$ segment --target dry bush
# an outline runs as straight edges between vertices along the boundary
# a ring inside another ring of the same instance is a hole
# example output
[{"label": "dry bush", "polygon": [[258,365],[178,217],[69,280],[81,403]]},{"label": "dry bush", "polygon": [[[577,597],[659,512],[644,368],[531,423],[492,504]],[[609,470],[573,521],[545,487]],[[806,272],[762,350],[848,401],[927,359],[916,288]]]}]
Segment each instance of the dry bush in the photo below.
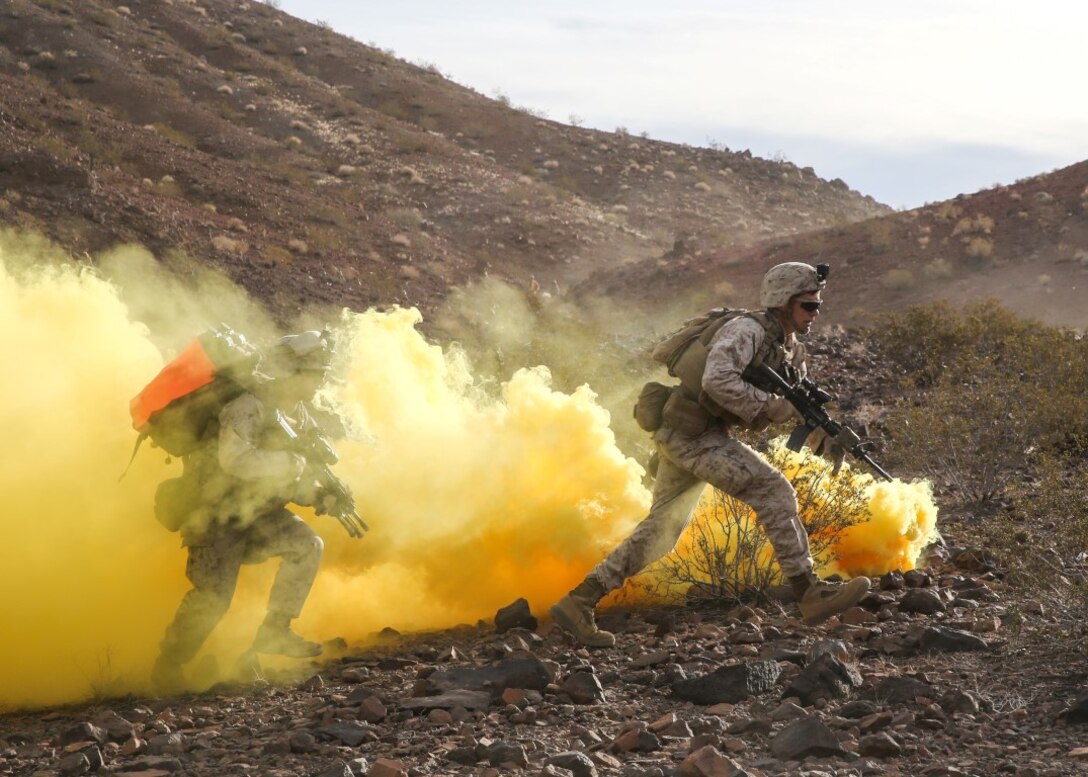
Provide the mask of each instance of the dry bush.
[{"label": "dry bush", "polygon": [[954,273],[951,263],[941,257],[937,257],[926,264],[923,268],[923,274],[928,278],[932,280],[939,280],[951,278]]},{"label": "dry bush", "polygon": [[226,235],[218,235],[212,238],[212,246],[218,251],[235,255],[242,255],[248,251],[248,245],[243,241],[232,238]]},{"label": "dry bush", "polygon": [[967,256],[976,259],[987,259],[992,255],[993,249],[993,241],[987,238],[978,236],[970,238],[966,245],[965,252]]},{"label": "dry bush", "polygon": [[153,126],[159,134],[178,145],[191,149],[195,149],[197,145],[195,138],[188,134],[169,125],[162,123],[158,123]]},{"label": "dry bush", "polygon": [[882,286],[890,290],[904,290],[914,285],[915,281],[913,273],[909,270],[901,268],[887,270],[881,277],[880,281]]},{"label": "dry bush", "polygon": [[403,207],[389,209],[385,213],[386,218],[393,224],[402,229],[410,229],[417,230],[422,227],[424,220],[422,213],[417,208]]},{"label": "dry bush", "polygon": [[894,242],[893,230],[894,226],[890,219],[877,219],[866,223],[865,226],[870,251],[876,254],[882,254],[887,252],[892,246]]},{"label": "dry bush", "polygon": [[887,451],[888,466],[916,475],[925,475],[967,503],[982,503],[1001,497],[1019,480],[1030,475],[1042,456],[1082,457],[1088,449],[1088,374],[1082,366],[1088,362],[1088,342],[1066,330],[1021,318],[991,300],[958,310],[942,304],[913,307],[902,313],[884,315],[866,334],[871,345],[886,359],[900,366],[910,393],[890,412],[886,426],[892,442]]},{"label": "dry bush", "polygon": [[[654,583],[650,583],[656,595],[673,595],[683,592],[689,601],[701,599],[728,603],[766,599],[770,588],[781,581],[782,577],[770,544],[754,513],[748,505],[715,490],[710,510],[700,510],[687,530],[688,536],[680,542],[690,546],[682,553],[674,550],[655,565]],[[796,491],[801,519],[809,534],[811,551],[818,564],[829,559],[837,535],[848,527],[867,520],[869,516],[865,489],[853,478],[831,476],[827,465],[807,453],[801,467],[790,479]],[[787,460],[791,454],[783,445],[770,448],[768,459],[777,468],[788,471]]]},{"label": "dry bush", "polygon": [[1088,619],[1088,464],[1064,458],[1047,456],[1042,459],[1036,469],[1037,477],[1023,487],[1007,511],[982,523],[963,527],[968,543],[985,548],[994,555],[998,567],[1006,571],[1005,582],[1046,601],[1049,611],[1064,611],[1067,623],[1071,620],[1083,630]]}]

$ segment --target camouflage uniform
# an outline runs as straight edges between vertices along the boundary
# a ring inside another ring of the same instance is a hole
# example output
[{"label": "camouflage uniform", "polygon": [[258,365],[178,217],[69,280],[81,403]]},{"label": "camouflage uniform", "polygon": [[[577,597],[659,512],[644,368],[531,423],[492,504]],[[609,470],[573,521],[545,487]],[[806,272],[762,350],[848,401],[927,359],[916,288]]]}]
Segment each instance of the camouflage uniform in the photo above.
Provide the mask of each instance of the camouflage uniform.
[{"label": "camouflage uniform", "polygon": [[[660,458],[651,511],[628,538],[591,572],[606,590],[612,590],[671,550],[688,524],[706,483],[752,506],[773,547],[780,566],[787,577],[811,573],[813,566],[807,533],[799,519],[795,491],[785,477],[749,447],[729,435],[728,425],[713,422],[702,434],[687,436],[666,423],[653,436]],[[763,347],[767,332],[762,324],[745,316],[726,323],[712,339],[703,380],[703,389],[711,399],[750,426],[762,425],[761,412],[771,395],[742,380],[741,375]],[[780,356],[802,374],[805,370],[803,349],[792,335],[780,338]]]},{"label": "camouflage uniform", "polygon": [[272,411],[252,393],[244,394],[226,405],[220,413],[218,438],[186,458],[184,478],[193,496],[193,509],[181,528],[183,542],[189,549],[186,573],[193,587],[185,596],[161,644],[162,657],[179,665],[192,659],[230,606],[241,564],[257,564],[277,556],[283,559],[270,593],[268,613],[290,620],[298,616],[315,578],[324,544],[305,522],[284,508],[288,501],[302,502],[307,496],[296,493],[305,462],[300,455],[269,448],[264,436],[271,420],[267,417]]},{"label": "camouflage uniform", "polygon": [[[796,494],[787,479],[749,448],[729,435],[730,426],[760,429],[772,421],[784,421],[798,413],[788,400],[768,393],[742,378],[748,367],[763,363],[793,382],[805,375],[804,352],[793,333],[808,331],[820,310],[819,291],[824,288],[829,268],[793,262],[774,266],[764,276],[759,295],[763,311],[728,318],[705,344],[702,339],[677,343],[675,335],[663,342],[661,355],[681,384],[669,393],[658,415],[653,403],[662,393],[644,390],[647,406],[635,410],[641,426],[656,429],[654,438],[660,459],[651,511],[635,531],[579,584],[548,610],[557,623],[588,647],[611,647],[616,636],[597,627],[593,610],[604,595],[671,550],[690,521],[705,482],[753,507],[794,593],[805,625],[815,625],[856,605],[869,589],[870,581],[863,576],[842,584],[823,581],[815,575],[806,531],[799,519]],[[698,325],[707,325],[714,320],[704,317]]]}]

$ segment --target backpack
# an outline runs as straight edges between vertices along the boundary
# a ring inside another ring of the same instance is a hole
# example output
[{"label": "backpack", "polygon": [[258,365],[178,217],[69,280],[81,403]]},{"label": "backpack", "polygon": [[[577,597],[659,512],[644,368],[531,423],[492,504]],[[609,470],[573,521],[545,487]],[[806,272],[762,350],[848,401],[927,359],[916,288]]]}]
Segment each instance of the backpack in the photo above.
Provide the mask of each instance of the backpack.
[{"label": "backpack", "polygon": [[174,359],[165,366],[145,388],[129,402],[133,427],[139,434],[133,453],[133,459],[143,440],[149,438],[153,445],[176,457],[186,456],[201,447],[213,431],[220,411],[225,405],[246,391],[241,382],[255,375],[260,353],[244,336],[222,324],[199,335]]},{"label": "backpack", "polygon": [[[765,312],[718,307],[685,322],[682,327],[660,341],[651,351],[651,358],[665,365],[670,375],[679,379],[681,384],[680,396],[672,397],[673,415],[699,416],[692,421],[693,427],[706,420],[704,414],[736,424],[744,424],[741,420],[721,407],[702,391],[702,381],[711,342],[720,329],[729,322],[741,317],[750,317],[763,327],[767,335],[753,361],[755,365],[767,360],[778,362],[774,355],[782,327]],[[686,409],[686,413],[678,411],[682,407]],[[669,411],[662,410],[667,416]]]},{"label": "backpack", "polygon": [[718,307],[685,322],[682,327],[660,341],[651,351],[651,358],[665,365],[670,375],[681,379],[681,384],[695,396],[700,395],[702,378],[711,341],[717,332],[727,323],[738,318],[747,316],[759,322],[770,335],[772,329],[765,313]]}]

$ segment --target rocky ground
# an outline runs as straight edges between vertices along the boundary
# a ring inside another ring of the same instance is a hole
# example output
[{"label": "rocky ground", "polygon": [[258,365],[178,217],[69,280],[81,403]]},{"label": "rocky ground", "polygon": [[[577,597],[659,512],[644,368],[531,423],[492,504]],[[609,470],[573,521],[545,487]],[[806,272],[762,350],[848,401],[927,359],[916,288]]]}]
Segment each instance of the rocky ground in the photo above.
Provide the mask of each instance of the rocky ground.
[{"label": "rocky ground", "polygon": [[1017,594],[981,550],[931,547],[927,569],[880,577],[860,606],[818,627],[802,626],[793,605],[611,609],[603,624],[619,633],[615,649],[592,651],[580,648],[549,623],[539,624],[521,602],[497,613],[495,622],[434,634],[390,637],[383,645],[310,667],[302,681],[271,677],[250,685],[218,686],[203,694],[156,699],[127,699],[0,717],[0,775],[112,774],[145,777],[216,775],[306,775],[314,777],[525,774],[712,777],[742,775],[1012,775],[1022,777],[1084,774],[1088,767],[1083,725],[1088,716],[1081,656],[1058,637],[1072,628],[1059,611]]}]

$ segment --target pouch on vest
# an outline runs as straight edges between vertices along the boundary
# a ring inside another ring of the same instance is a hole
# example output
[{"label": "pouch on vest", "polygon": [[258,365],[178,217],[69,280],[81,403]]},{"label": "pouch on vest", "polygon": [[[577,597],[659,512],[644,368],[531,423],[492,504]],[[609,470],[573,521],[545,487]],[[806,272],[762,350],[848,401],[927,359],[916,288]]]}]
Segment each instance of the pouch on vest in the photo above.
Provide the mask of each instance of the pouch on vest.
[{"label": "pouch on vest", "polygon": [[662,411],[663,422],[687,437],[701,434],[707,430],[713,417],[699,402],[687,398],[682,391],[677,390],[672,392]]},{"label": "pouch on vest", "polygon": [[643,387],[634,406],[633,415],[639,427],[645,431],[652,432],[661,427],[663,422],[663,409],[669,398],[673,392],[673,388],[656,382],[648,382]]},{"label": "pouch on vest", "polygon": [[727,323],[743,316],[751,317],[766,327],[764,316],[742,309],[714,308],[701,316],[685,322],[684,326],[657,344],[651,353],[651,357],[667,366],[670,375],[677,377],[690,396],[699,397],[698,401],[710,415],[721,418],[732,423],[738,420],[702,392],[702,381],[712,340],[719,330]]},{"label": "pouch on vest", "polygon": [[185,478],[179,477],[163,481],[156,489],[154,509],[156,518],[164,528],[172,532],[179,530],[197,507],[197,501],[192,484]]}]

